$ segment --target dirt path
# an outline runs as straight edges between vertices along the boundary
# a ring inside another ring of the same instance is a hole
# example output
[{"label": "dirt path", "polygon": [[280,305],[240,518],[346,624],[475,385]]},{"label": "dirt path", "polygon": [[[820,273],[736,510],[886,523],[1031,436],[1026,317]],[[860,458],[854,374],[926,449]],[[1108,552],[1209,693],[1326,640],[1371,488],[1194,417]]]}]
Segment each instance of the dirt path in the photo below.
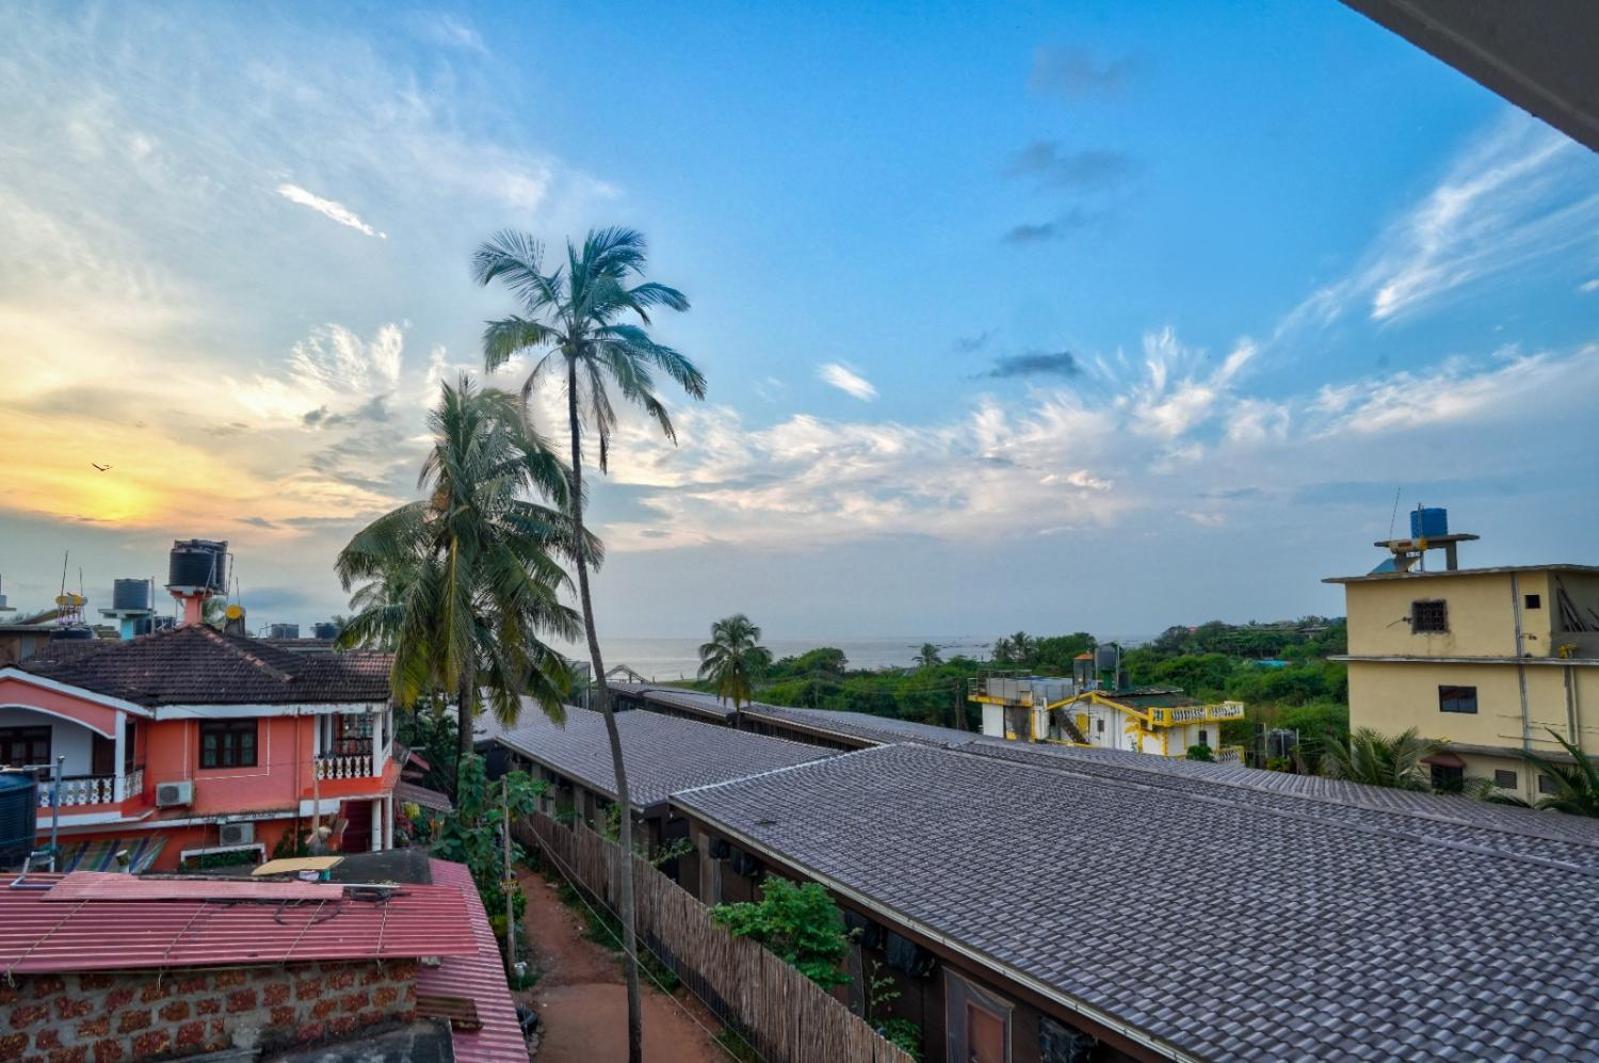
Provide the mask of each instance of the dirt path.
[{"label": "dirt path", "polygon": [[[556,890],[535,873],[520,879],[528,901],[524,921],[542,977],[529,994],[529,1001],[543,1019],[537,1063],[604,1063],[626,1059],[627,1014],[625,985],[617,956],[584,936],[585,926],[574,912],[561,902]],[[644,1056],[647,1063],[725,1063],[727,1058],[684,1010],[686,1006],[713,1031],[718,1027],[694,1000],[679,1001],[645,983],[643,1000]]]}]

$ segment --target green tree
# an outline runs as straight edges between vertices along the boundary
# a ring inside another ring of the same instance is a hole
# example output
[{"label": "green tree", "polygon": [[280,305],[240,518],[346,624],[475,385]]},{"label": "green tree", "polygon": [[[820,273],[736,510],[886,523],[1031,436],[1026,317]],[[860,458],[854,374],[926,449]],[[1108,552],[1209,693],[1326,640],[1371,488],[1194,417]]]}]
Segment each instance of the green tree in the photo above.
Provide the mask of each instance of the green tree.
[{"label": "green tree", "polygon": [[1573,759],[1574,763],[1569,765],[1556,762],[1546,757],[1530,752],[1523,753],[1523,757],[1530,766],[1548,776],[1555,788],[1554,792],[1538,800],[1535,807],[1589,817],[1599,817],[1599,772],[1591,757],[1578,746],[1552,730],[1551,735]]},{"label": "green tree", "polygon": [[1201,762],[1214,762],[1214,757],[1212,751],[1208,744],[1199,743],[1188,747],[1186,755],[1186,760]]},{"label": "green tree", "polygon": [[736,715],[742,705],[753,700],[753,685],[771,664],[771,651],[759,644],[761,629],[741,613],[714,622],[711,629],[711,640],[701,645],[698,652],[701,662],[698,673],[700,679],[710,681],[716,694],[723,701],[732,700]]},{"label": "green tree", "polygon": [[1330,777],[1382,787],[1423,792],[1430,789],[1430,776],[1424,760],[1444,748],[1440,742],[1420,737],[1413,727],[1390,739],[1369,728],[1358,728],[1344,742],[1328,742],[1322,751],[1321,765],[1323,773]]},{"label": "green tree", "polygon": [[[424,695],[443,690],[455,696],[458,716],[458,768],[471,750],[473,714],[483,692],[501,723],[515,724],[523,696],[534,698],[549,715],[559,719],[570,680],[564,661],[540,639],[547,635],[576,638],[577,615],[558,598],[568,580],[555,555],[575,555],[579,534],[563,509],[569,487],[563,465],[527,422],[521,404],[506,392],[476,388],[464,377],[455,385],[444,384],[440,404],[428,415],[433,444],[418,478],[425,497],[384,514],[356,534],[338,555],[336,569],[346,591],[358,580],[367,581],[351,600],[356,611],[339,635],[340,646],[379,645],[393,648],[390,687],[397,703],[409,709]],[[556,500],[555,509],[533,498]]]},{"label": "green tree", "polygon": [[849,982],[849,977],[837,968],[848,947],[841,914],[823,886],[816,883],[796,884],[780,878],[770,877],[763,882],[760,901],[719,904],[712,911],[713,918],[736,936],[748,937],[758,942],[825,989]]},{"label": "green tree", "polygon": [[[496,926],[497,934],[503,938],[506,903],[503,829],[507,808],[513,822],[534,812],[537,798],[548,786],[519,771],[506,774],[497,784],[488,784],[482,758],[468,753],[459,772],[454,809],[445,816],[438,841],[432,851],[439,858],[467,865],[485,907]],[[510,897],[514,919],[519,924],[527,900],[520,890],[513,890]],[[511,855],[513,865],[527,856],[512,838]]]},{"label": "green tree", "polygon": [[929,669],[939,666],[942,662],[941,654],[937,646],[931,643],[924,643],[917,655],[916,659],[919,667]]},{"label": "green tree", "polygon": [[[568,242],[565,261],[546,269],[542,245],[531,237],[511,231],[500,232],[480,247],[474,257],[474,277],[484,287],[497,281],[506,285],[519,303],[520,313],[488,323],[484,336],[485,367],[492,371],[522,353],[536,359],[523,387],[524,401],[543,375],[558,371],[564,374],[570,441],[569,511],[583,547],[575,556],[583,624],[589,650],[597,704],[606,724],[619,803],[630,804],[620,740],[610,703],[592,605],[588,568],[598,558],[589,553],[583,531],[583,434],[585,426],[594,438],[599,469],[607,471],[610,439],[618,423],[610,389],[654,418],[665,436],[675,443],[675,432],[666,408],[655,394],[654,371],[663,372],[697,400],[705,395],[705,377],[684,355],[653,340],[648,331],[651,309],[688,310],[688,300],[679,290],[654,282],[633,283],[645,271],[646,247],[642,234],[624,227],[590,231],[580,249]],[[623,874],[620,902],[624,936],[629,1014],[629,1058],[632,1063],[642,1060],[642,1028],[632,874]],[[622,817],[621,849],[632,858],[631,817]]]}]

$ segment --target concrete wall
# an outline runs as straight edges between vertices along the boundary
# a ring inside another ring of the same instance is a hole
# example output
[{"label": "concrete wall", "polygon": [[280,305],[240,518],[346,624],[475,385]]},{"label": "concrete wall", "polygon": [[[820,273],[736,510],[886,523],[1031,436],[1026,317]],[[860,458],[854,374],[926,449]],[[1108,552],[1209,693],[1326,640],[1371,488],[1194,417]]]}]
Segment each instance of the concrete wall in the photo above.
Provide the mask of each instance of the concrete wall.
[{"label": "concrete wall", "polygon": [[62,771],[65,776],[90,775],[92,768],[92,749],[94,733],[86,726],[50,715],[18,707],[0,707],[0,728],[47,726],[52,728],[52,757],[66,755]]},{"label": "concrete wall", "polygon": [[[1523,653],[1539,656],[1552,655],[1551,618],[1555,613],[1548,572],[1433,575],[1346,584],[1350,655],[1362,656],[1517,656],[1515,621],[1519,610],[1523,629]],[[1423,600],[1447,601],[1449,631],[1444,633],[1411,633],[1411,603]],[[1522,609],[1522,595],[1539,594],[1542,603],[1538,609]]]},{"label": "concrete wall", "polygon": [[17,976],[11,985],[0,981],[0,1059],[22,1062],[177,1058],[236,1047],[280,1047],[348,1036],[359,1030],[411,1021],[415,1016],[415,960],[389,960],[381,964],[329,963],[219,970],[192,968],[144,972]]}]

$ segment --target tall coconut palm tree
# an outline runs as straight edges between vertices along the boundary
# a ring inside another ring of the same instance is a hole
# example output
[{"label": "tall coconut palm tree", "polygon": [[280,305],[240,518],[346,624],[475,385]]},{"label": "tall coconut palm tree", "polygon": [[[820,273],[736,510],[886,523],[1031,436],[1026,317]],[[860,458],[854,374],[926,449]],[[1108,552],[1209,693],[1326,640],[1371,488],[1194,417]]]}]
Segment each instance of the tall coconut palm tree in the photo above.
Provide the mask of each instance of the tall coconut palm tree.
[{"label": "tall coconut palm tree", "polygon": [[[559,373],[564,377],[570,439],[570,515],[583,542],[583,432],[592,434],[600,472],[607,471],[610,440],[618,422],[610,390],[653,417],[668,440],[677,438],[667,410],[655,393],[655,372],[664,373],[695,399],[704,398],[705,378],[682,354],[653,340],[648,331],[652,309],[688,310],[688,300],[679,290],[657,283],[641,281],[646,260],[646,243],[640,233],[623,227],[590,231],[580,248],[568,242],[564,261],[547,268],[541,243],[526,235],[504,230],[482,245],[474,257],[474,276],[481,285],[503,282],[518,300],[520,313],[489,323],[484,334],[485,366],[491,371],[522,353],[535,359],[523,386],[524,402],[543,375]],[[576,557],[578,587],[598,706],[604,717],[610,745],[619,806],[627,808],[629,798],[620,739],[610,703],[592,605],[588,569],[592,558],[580,550]],[[637,961],[633,875],[623,874],[619,916],[623,924],[629,1010],[629,1060],[638,1063],[642,1054],[642,1022]],[[619,844],[626,860],[633,856],[631,816],[621,816]]]},{"label": "tall coconut palm tree", "polygon": [[[390,684],[396,703],[409,709],[425,692],[446,691],[457,698],[460,761],[471,751],[473,715],[482,692],[501,723],[515,724],[523,696],[534,698],[544,711],[559,719],[571,678],[562,659],[541,640],[544,635],[574,640],[580,630],[576,613],[558,600],[561,589],[570,584],[557,556],[577,556],[580,538],[566,511],[571,487],[564,465],[528,423],[519,401],[503,391],[477,389],[464,377],[455,385],[444,384],[440,404],[427,419],[434,439],[418,479],[426,496],[383,515],[357,533],[338,556],[335,567],[346,590],[358,581],[366,581],[352,599],[353,614],[339,635],[341,646],[382,645],[393,649]],[[588,541],[584,549],[593,557],[599,545]]]},{"label": "tall coconut palm tree", "polygon": [[942,663],[941,655],[937,646],[931,643],[924,643],[919,652],[916,659],[919,667],[924,668],[936,667]]},{"label": "tall coconut palm tree", "polygon": [[753,700],[753,683],[772,663],[772,655],[767,648],[759,644],[761,629],[741,613],[714,622],[711,629],[711,640],[701,645],[699,651],[700,660],[699,678],[712,681],[719,699],[733,702],[736,718],[741,706]]},{"label": "tall coconut palm tree", "polygon": [[1579,747],[1551,729],[1551,735],[1573,759],[1572,765],[1558,763],[1546,757],[1530,752],[1523,753],[1523,758],[1532,768],[1547,775],[1554,787],[1554,791],[1538,800],[1535,807],[1590,817],[1599,817],[1599,768],[1590,756]]},{"label": "tall coconut palm tree", "polygon": [[1441,742],[1420,737],[1414,727],[1391,739],[1370,728],[1358,728],[1344,742],[1328,741],[1322,755],[1322,772],[1327,776],[1381,787],[1424,792],[1432,787],[1429,772],[1424,760],[1444,748]]}]

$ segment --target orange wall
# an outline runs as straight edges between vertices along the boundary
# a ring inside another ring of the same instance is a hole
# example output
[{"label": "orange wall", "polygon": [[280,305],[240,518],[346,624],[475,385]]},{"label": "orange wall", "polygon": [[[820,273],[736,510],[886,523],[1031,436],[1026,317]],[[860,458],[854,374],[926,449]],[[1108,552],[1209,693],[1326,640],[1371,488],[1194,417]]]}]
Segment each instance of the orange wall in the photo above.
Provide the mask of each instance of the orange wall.
[{"label": "orange wall", "polygon": [[256,767],[200,769],[199,720],[169,720],[149,724],[145,760],[146,791],[161,783],[193,779],[194,803],[186,810],[189,815],[200,815],[296,808],[301,790],[309,780],[313,719],[304,717],[269,717],[258,720]]},{"label": "orange wall", "polygon": [[41,687],[14,677],[0,678],[0,705],[13,705],[25,708],[35,708],[52,712],[85,725],[108,737],[114,737],[122,713],[118,710]]}]

